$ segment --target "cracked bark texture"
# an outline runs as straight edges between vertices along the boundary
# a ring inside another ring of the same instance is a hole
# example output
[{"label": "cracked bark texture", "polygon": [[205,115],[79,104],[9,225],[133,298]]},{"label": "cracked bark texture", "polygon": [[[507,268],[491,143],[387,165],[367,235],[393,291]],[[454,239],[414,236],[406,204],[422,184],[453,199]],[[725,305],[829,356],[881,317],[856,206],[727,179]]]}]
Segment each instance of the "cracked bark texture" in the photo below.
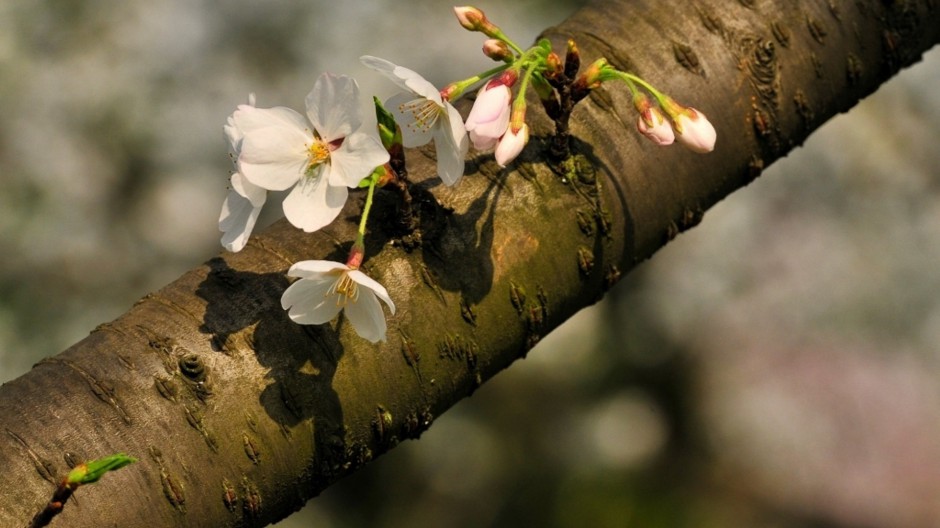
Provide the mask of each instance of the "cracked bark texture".
[{"label": "cracked bark texture", "polygon": [[[635,71],[679,100],[705,111],[719,132],[717,149],[708,156],[651,146],[634,131],[635,115],[625,88],[607,85],[577,107],[570,124],[577,163],[563,178],[548,169],[544,156],[551,124],[532,106],[533,141],[509,171],[499,171],[490,155],[477,155],[468,162],[468,175],[456,188],[444,188],[435,177],[431,149],[410,153],[409,162],[423,221],[422,240],[400,240],[390,229],[374,228],[367,240],[366,272],[387,286],[400,311],[389,320],[389,341],[372,347],[342,322],[316,327],[294,326],[278,305],[290,263],[309,258],[343,260],[356,226],[361,199],[352,199],[338,222],[321,232],[307,236],[281,221],[253,239],[242,253],[221,255],[144,298],[118,320],[98,326],[87,338],[0,389],[0,490],[0,526],[21,526],[48,501],[56,480],[75,462],[121,451],[135,455],[141,462],[80,491],[56,523],[107,526],[262,526],[285,517],[327,486],[403,440],[417,437],[444,411],[515,360],[578,309],[597,300],[613,282],[682,231],[696,225],[710,205],[752,180],[830,117],[849,108],[902,67],[912,63],[940,37],[940,14],[930,1],[794,2],[784,6],[741,0],[737,2],[596,2],[545,33],[559,51],[568,37],[577,40],[585,64],[602,55],[619,68]],[[383,190],[377,198],[377,227],[390,218],[394,195]]]}]

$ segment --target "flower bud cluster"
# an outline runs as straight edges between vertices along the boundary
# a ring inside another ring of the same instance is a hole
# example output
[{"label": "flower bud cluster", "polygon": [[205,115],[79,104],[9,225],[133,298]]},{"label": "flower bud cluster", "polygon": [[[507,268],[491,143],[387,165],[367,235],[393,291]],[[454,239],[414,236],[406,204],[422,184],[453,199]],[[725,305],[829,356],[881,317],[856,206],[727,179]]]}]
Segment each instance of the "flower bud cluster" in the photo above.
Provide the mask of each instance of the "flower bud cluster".
[{"label": "flower bud cluster", "polygon": [[661,100],[660,106],[653,105],[647,96],[642,92],[637,91],[634,96],[634,105],[639,114],[636,125],[639,132],[656,144],[662,146],[669,146],[676,140],[694,152],[705,153],[712,151],[716,140],[716,133],[714,128],[702,112],[690,107],[686,107],[665,96]]}]

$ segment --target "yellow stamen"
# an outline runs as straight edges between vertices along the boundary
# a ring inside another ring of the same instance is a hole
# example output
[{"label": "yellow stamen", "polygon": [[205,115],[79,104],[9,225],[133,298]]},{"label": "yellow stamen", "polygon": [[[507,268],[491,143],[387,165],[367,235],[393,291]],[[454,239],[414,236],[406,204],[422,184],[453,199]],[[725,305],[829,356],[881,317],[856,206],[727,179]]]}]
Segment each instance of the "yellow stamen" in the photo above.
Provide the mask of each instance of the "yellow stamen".
[{"label": "yellow stamen", "polygon": [[414,120],[406,125],[414,131],[427,131],[431,129],[441,114],[441,108],[435,103],[429,99],[419,98],[400,105],[399,110],[403,113],[410,113]]},{"label": "yellow stamen", "polygon": [[316,167],[329,160],[330,156],[330,150],[327,144],[317,139],[308,146],[308,165],[306,171],[307,174],[311,174]]},{"label": "yellow stamen", "polygon": [[344,272],[329,290],[327,295],[334,295],[338,298],[336,300],[338,306],[345,306],[347,301],[356,302],[358,298],[358,284],[350,278],[349,274]]}]

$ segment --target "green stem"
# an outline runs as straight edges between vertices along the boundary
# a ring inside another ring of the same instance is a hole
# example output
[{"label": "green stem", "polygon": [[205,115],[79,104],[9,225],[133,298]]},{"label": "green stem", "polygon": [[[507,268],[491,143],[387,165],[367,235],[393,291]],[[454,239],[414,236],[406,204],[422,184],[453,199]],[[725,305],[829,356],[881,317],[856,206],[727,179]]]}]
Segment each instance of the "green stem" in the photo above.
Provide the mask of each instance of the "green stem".
[{"label": "green stem", "polygon": [[517,95],[517,99],[523,99],[524,101],[526,91],[533,75],[539,63],[533,60],[527,67],[520,83],[520,86]]},{"label": "green stem", "polygon": [[374,191],[377,181],[377,177],[373,176],[370,181],[370,185],[369,185],[366,199],[361,218],[358,231],[358,238],[360,239],[364,238],[368,216],[372,207]]},{"label": "green stem", "polygon": [[462,80],[453,82],[451,85],[456,87],[450,100],[452,102],[462,96],[465,90],[471,86],[482,80],[487,79],[507,69],[513,64],[508,63],[506,64],[502,64],[484,72]]},{"label": "green stem", "polygon": [[619,77],[627,83],[633,93],[637,92],[636,84],[638,84],[651,93],[656,99],[658,103],[662,104],[666,101],[667,97],[650,84],[641,78],[631,73],[615,70]]},{"label": "green stem", "polygon": [[512,48],[515,52],[522,56],[525,53],[523,49],[516,44],[504,34],[501,30],[497,29],[492,35],[492,37],[502,41]]}]

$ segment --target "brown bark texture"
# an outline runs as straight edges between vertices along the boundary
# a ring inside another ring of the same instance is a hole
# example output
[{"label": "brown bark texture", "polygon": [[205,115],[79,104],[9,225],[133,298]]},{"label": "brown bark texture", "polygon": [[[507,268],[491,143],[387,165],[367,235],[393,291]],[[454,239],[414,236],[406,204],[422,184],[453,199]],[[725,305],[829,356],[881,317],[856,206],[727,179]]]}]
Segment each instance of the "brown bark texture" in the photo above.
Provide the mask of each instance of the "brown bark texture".
[{"label": "brown bark texture", "polygon": [[940,11],[930,0],[778,2],[754,1],[607,0],[595,2],[544,34],[560,52],[570,37],[580,46],[584,65],[602,56],[621,69],[632,71],[708,116],[720,134],[714,153],[702,156],[677,147],[657,148],[634,132],[635,114],[626,87],[605,85],[576,107],[571,120],[573,155],[563,175],[552,171],[545,159],[552,125],[534,103],[528,115],[534,132],[529,146],[508,170],[499,170],[490,154],[472,153],[464,180],[448,189],[435,178],[432,149],[408,152],[421,231],[409,235],[393,229],[396,194],[379,190],[364,271],[387,286],[399,309],[389,320],[388,341],[374,346],[359,338],[343,320],[322,326],[296,326],[278,304],[291,263],[307,259],[344,260],[355,231],[362,195],[354,195],[337,222],[321,232],[306,235],[282,221],[255,237],[240,254],[224,253],[144,298],[117,320],[98,326],[87,338],[0,389],[0,527],[21,527],[47,502],[59,478],[76,462],[123,451],[140,462],[81,490],[54,523],[78,526],[263,526],[287,516],[326,487],[406,439],[418,437],[436,417],[528,351],[544,335],[581,308],[598,300],[619,277],[681,232],[697,224],[711,205],[758,176],[763,168],[799,144],[829,117],[847,110],[906,65],[912,64],[940,38]]}]

